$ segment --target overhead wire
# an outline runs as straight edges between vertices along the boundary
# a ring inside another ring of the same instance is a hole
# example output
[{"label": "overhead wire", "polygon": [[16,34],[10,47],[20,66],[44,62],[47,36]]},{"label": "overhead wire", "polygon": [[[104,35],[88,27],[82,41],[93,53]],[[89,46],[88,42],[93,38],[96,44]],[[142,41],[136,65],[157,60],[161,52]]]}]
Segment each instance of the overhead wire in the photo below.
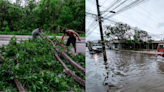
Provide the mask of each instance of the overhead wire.
[{"label": "overhead wire", "polygon": [[106,0],[99,6],[101,6],[108,0]]},{"label": "overhead wire", "polygon": [[[91,26],[94,21],[94,19],[92,21],[90,21],[90,23],[87,23],[90,24],[87,27]],[[90,17],[90,18],[93,18],[93,17]],[[88,16],[89,17],[89,16]]]},{"label": "overhead wire", "polygon": [[88,12],[90,12],[91,9],[94,3],[92,1],[92,4]]},{"label": "overhead wire", "polygon": [[[89,35],[86,35],[86,37],[90,35],[95,29],[96,27],[97,29],[97,25],[99,24],[94,25],[93,23],[94,21],[89,25],[94,27],[92,30],[93,31],[89,31],[91,32],[87,34]],[[120,1],[118,0],[111,5],[113,6]],[[108,19],[108,21],[113,22],[113,21]],[[110,7],[112,6],[108,7],[109,10]],[[87,32],[89,32],[88,30]],[[106,10],[107,10],[107,9],[106,8]],[[96,22],[95,21],[95,23],[96,23]]]},{"label": "overhead wire", "polygon": [[[86,0],[92,2],[96,4],[97,3],[90,0]],[[100,7],[107,8],[103,6],[102,6]]]},{"label": "overhead wire", "polygon": [[85,33],[88,33],[90,28],[91,28],[97,23],[93,20],[92,22],[87,29],[87,32]]},{"label": "overhead wire", "polygon": [[85,36],[88,37],[97,27],[98,23],[96,23],[96,24],[90,33],[87,33],[89,34]]},{"label": "overhead wire", "polygon": [[137,0],[129,4],[115,13],[107,17],[108,18],[109,18],[122,12],[130,8],[135,6],[140,3],[143,2],[142,0],[140,1]]},{"label": "overhead wire", "polygon": [[[124,3],[128,0],[126,0],[124,1],[115,7],[113,10],[117,8],[121,5],[123,5],[123,3]],[[103,16],[106,16],[110,14],[110,12],[109,12],[105,15]],[[108,8],[108,10],[109,10],[109,9]]]},{"label": "overhead wire", "polygon": [[[97,26],[97,25],[94,24],[97,23],[93,20],[88,27],[90,27],[86,29],[88,29],[94,27],[92,31],[91,30],[90,32],[86,37],[90,35]],[[121,0],[117,0],[116,2],[111,5],[113,6],[118,2]],[[110,8],[112,6],[109,6],[106,10]],[[95,3],[95,2],[89,0],[90,2]],[[86,32],[87,34],[89,31],[89,30]],[[106,1],[102,4],[103,5]],[[103,7],[102,5],[101,7]]]},{"label": "overhead wire", "polygon": [[140,6],[138,4],[139,7],[151,15],[160,21],[162,22],[164,21],[162,21],[152,14]]},{"label": "overhead wire", "polygon": [[[157,21],[149,17],[138,11],[132,8],[131,9],[137,12],[150,19],[156,22],[157,24],[158,22]],[[126,3],[125,5],[127,5]],[[125,1],[126,1],[127,0],[125,0]],[[139,6],[139,5],[138,4],[138,6]],[[114,10],[114,9],[113,8],[113,10]]]},{"label": "overhead wire", "polygon": [[[90,22],[88,26],[89,27],[85,29],[88,29],[94,25],[95,21],[96,20],[94,20]],[[94,14],[86,12],[86,14],[89,14],[93,16],[93,15],[97,15],[95,14]],[[86,32],[90,32],[88,31],[90,30],[86,31]],[[89,16],[88,15],[88,17],[89,17]],[[92,18],[93,18],[93,17],[92,16]]]},{"label": "overhead wire", "polygon": [[111,10],[113,10],[124,4],[127,0],[124,0],[123,2],[118,5],[113,9]]},{"label": "overhead wire", "polygon": [[108,11],[109,9],[115,5],[117,5],[115,4],[121,1],[119,0],[118,0],[114,2],[110,5],[106,7],[108,7],[104,12],[103,10],[104,13]]},{"label": "overhead wire", "polygon": [[120,15],[122,16],[129,19],[139,23],[139,24],[149,27],[147,28],[151,28],[155,30],[157,30],[149,26],[143,24],[137,21],[127,17],[121,14]]},{"label": "overhead wire", "polygon": [[157,23],[160,21],[157,21],[145,15],[137,10],[136,10],[132,8],[132,10],[133,10],[137,12],[150,19],[156,22]]}]

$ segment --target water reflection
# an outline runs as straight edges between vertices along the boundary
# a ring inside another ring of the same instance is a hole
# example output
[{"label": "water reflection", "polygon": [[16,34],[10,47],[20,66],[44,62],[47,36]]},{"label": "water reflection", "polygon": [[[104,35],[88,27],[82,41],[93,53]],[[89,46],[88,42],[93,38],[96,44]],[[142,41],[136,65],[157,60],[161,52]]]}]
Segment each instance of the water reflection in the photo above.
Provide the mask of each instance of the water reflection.
[{"label": "water reflection", "polygon": [[107,52],[108,64],[106,65],[102,64],[104,63],[102,54],[92,54],[86,53],[86,92],[133,92],[147,92],[145,91],[149,90],[149,92],[154,92],[156,88],[157,92],[163,92],[164,88],[163,89],[164,82],[163,77],[164,79],[164,62],[154,60],[156,59],[155,55],[143,54],[142,53],[126,52],[119,51],[107,50]]}]

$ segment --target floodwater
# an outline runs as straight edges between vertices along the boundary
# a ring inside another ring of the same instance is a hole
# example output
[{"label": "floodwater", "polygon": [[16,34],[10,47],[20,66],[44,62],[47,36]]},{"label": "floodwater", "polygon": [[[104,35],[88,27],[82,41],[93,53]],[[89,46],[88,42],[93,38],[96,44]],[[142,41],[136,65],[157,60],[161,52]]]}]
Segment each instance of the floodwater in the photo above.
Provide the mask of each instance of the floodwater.
[{"label": "floodwater", "polygon": [[88,50],[86,50],[86,92],[164,92],[164,59],[158,60],[155,55],[138,53],[134,52],[130,52],[110,50],[106,50],[108,60],[108,64],[104,65],[103,57],[102,53],[98,54],[90,54]]}]

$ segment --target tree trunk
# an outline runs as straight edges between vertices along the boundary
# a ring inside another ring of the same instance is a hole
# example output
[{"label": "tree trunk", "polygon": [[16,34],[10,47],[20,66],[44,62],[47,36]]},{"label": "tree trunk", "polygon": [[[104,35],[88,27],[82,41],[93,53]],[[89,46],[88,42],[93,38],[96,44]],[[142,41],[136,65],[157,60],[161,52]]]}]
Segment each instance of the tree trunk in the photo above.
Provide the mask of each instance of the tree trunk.
[{"label": "tree trunk", "polygon": [[83,67],[79,65],[69,57],[66,53],[62,51],[58,51],[58,53],[64,57],[72,66],[79,70],[83,72],[84,76],[85,74],[85,68],[83,68]]},{"label": "tree trunk", "polygon": [[[81,85],[85,87],[85,80],[84,80],[72,72],[65,64],[60,58],[56,52],[54,50],[54,54],[56,58],[62,65],[66,70],[66,72],[65,73],[69,76],[71,77],[77,82]],[[55,47],[55,46],[57,42],[57,40],[55,44],[54,45],[53,41],[51,41],[46,35],[46,37],[52,44],[56,51],[57,51]]]},{"label": "tree trunk", "polygon": [[23,84],[19,81],[18,80],[15,75],[14,77],[14,81],[19,91],[20,92],[26,92],[22,85]]},{"label": "tree trunk", "polygon": [[4,61],[2,62],[5,62],[5,60],[0,54],[0,58]]},{"label": "tree trunk", "polygon": [[80,84],[85,87],[85,80],[84,80],[72,72],[65,64],[60,58],[56,52],[54,52],[56,58],[62,65],[66,70],[66,72],[65,73],[69,76],[73,78],[74,80]]}]

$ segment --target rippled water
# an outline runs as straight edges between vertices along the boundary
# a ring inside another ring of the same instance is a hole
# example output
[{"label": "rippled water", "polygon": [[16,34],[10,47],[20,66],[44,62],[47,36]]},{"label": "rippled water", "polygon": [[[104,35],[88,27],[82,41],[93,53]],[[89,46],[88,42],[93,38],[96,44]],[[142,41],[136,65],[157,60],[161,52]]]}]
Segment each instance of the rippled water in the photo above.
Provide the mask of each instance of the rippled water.
[{"label": "rippled water", "polygon": [[155,55],[146,54],[130,52],[121,51],[107,50],[108,65],[104,65],[103,56],[102,54],[90,54],[88,50],[86,52],[86,92],[164,92],[164,63],[164,59],[162,60],[158,60],[157,62]]}]

